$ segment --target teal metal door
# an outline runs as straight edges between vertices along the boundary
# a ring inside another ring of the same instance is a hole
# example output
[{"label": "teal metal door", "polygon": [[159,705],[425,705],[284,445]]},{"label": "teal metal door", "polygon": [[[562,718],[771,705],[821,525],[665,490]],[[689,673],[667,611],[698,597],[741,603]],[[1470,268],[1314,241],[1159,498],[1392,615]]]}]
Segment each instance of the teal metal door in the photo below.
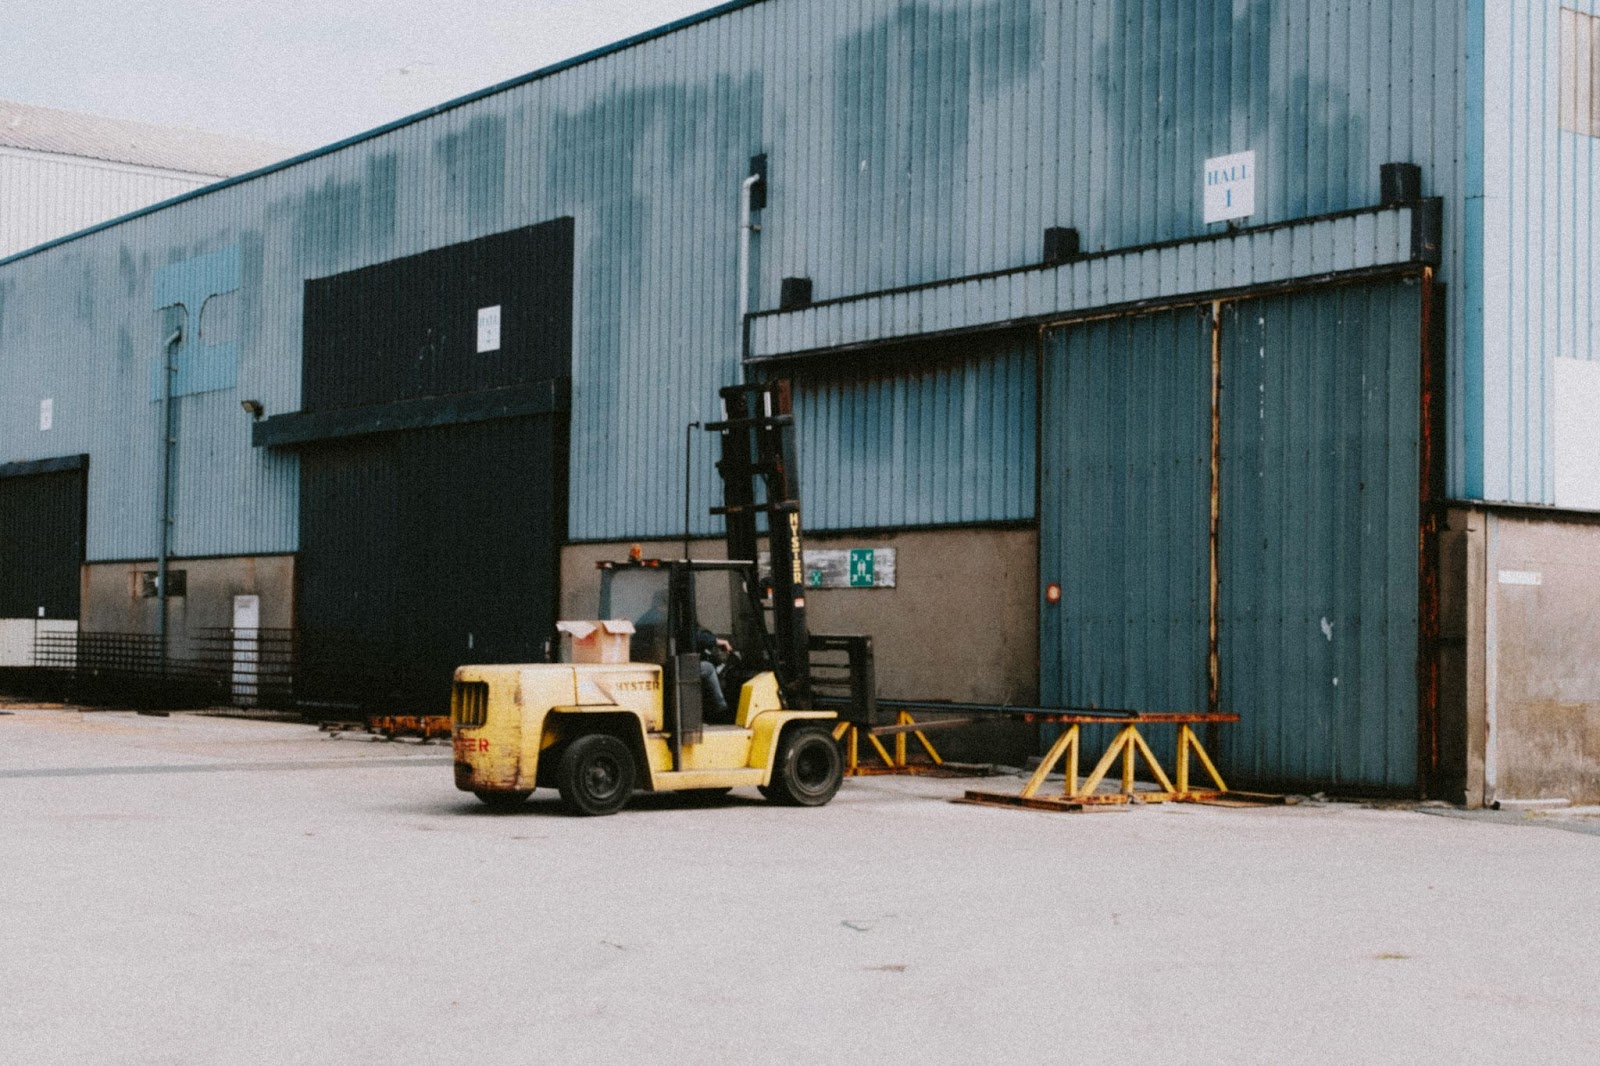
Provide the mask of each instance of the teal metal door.
[{"label": "teal metal door", "polygon": [[1417,780],[1421,329],[1421,282],[1411,280],[1327,289],[1224,306],[1222,322],[1222,447],[1220,640],[1222,705],[1242,715],[1239,724],[1222,727],[1220,755],[1235,776],[1264,783],[1409,790]]},{"label": "teal metal door", "polygon": [[1211,365],[1209,312],[1192,309],[1102,321],[1050,331],[1045,341],[1041,473],[1041,581],[1061,585],[1061,603],[1041,606],[1041,696],[1047,705],[1155,710],[1204,710],[1207,699]]},{"label": "teal metal door", "polygon": [[[1219,709],[1240,714],[1241,722],[1220,727],[1214,752],[1226,776],[1260,786],[1411,789],[1417,777],[1421,283],[1387,280],[1224,303],[1220,313],[1218,536],[1213,550],[1210,526],[1212,431],[1212,307],[1194,308],[1060,327],[1045,334],[1041,425],[1041,581],[1062,587],[1058,605],[1041,598],[1041,695],[1045,704],[1198,711],[1207,709],[1214,611]],[[1214,550],[1219,581],[1213,608],[1210,574]]]}]

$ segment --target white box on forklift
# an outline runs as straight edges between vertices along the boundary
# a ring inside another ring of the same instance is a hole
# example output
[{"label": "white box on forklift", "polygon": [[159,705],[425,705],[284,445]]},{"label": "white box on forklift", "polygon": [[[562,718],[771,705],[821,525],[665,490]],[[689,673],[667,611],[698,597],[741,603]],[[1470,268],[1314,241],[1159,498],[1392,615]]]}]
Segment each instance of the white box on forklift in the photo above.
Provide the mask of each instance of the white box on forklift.
[{"label": "white box on forklift", "polygon": [[582,664],[621,664],[629,662],[631,637],[635,631],[634,624],[624,619],[590,621],[558,621],[557,628],[563,635],[563,661]]}]

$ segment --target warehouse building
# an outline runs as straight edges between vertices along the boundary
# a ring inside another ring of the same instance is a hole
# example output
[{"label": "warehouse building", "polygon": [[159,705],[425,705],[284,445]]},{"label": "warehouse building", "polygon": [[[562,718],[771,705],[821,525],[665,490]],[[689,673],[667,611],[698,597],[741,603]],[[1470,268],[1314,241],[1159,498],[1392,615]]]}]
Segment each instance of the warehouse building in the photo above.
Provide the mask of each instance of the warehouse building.
[{"label": "warehouse building", "polygon": [[1600,545],[1600,349],[1591,305],[1600,28],[1592,0],[1353,0],[1339,5],[1147,0],[743,0],[0,263],[0,616],[74,620],[81,637],[166,633],[171,650],[236,625],[292,634],[304,691],[435,700],[454,662],[538,659],[555,618],[591,614],[594,559],[680,550],[686,513],[698,555],[715,550],[713,457],[687,425],[717,417],[716,388],[747,375],[794,381],[809,549],[874,553],[870,586],[814,589],[814,627],[874,634],[882,690],[903,697],[1238,712],[1214,744],[1235,782],[1468,799],[1600,798],[1600,576],[1588,562]]},{"label": "warehouse building", "polygon": [[259,168],[290,156],[291,151],[247,139],[119,120],[0,100],[0,258],[232,176]]}]

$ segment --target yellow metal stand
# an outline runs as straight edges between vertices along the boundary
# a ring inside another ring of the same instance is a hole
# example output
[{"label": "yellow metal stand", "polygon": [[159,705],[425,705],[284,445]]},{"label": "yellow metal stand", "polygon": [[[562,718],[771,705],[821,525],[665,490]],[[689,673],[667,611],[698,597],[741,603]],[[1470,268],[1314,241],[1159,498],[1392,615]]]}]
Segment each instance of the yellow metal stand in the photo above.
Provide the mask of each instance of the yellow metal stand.
[{"label": "yellow metal stand", "polygon": [[[834,730],[834,737],[843,743],[846,761],[846,773],[852,776],[927,772],[942,766],[944,761],[923,731],[914,728],[917,724],[910,712],[898,712],[893,734],[893,754],[872,729],[845,722],[840,723]],[[909,752],[908,737],[915,737],[929,761],[914,761]],[[863,765],[861,751],[863,737],[870,744],[869,761]],[[878,758],[876,764],[870,761],[874,754]]]},{"label": "yellow metal stand", "polygon": [[[1228,792],[1227,786],[1193,730],[1193,721],[1210,720],[1213,716],[1164,716],[1146,719],[1081,719],[1071,722],[1054,743],[1018,795],[968,791],[964,802],[1063,810],[1080,810],[1090,806],[1117,805],[1133,802],[1195,802],[1218,798]],[[1179,725],[1175,768],[1176,784],[1169,778],[1140,731],[1138,723],[1153,721]],[[1081,726],[1090,723],[1123,725],[1089,775],[1080,782]],[[1197,757],[1214,787],[1199,789],[1191,788],[1190,755]],[[1157,788],[1142,791],[1135,788],[1136,759],[1143,758]],[[1059,795],[1038,795],[1049,776],[1060,766],[1064,789]],[[1100,785],[1120,759],[1120,789],[1101,794]]]}]

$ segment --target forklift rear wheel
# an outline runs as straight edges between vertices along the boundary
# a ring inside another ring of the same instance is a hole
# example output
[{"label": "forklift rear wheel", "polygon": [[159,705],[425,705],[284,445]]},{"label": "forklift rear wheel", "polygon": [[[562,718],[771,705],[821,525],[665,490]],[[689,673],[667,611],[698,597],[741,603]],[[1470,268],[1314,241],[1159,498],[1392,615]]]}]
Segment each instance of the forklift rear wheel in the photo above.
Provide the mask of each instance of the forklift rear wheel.
[{"label": "forklift rear wheel", "polygon": [[557,781],[559,792],[569,810],[579,815],[609,815],[620,809],[630,797],[635,781],[635,762],[628,746],[619,738],[606,734],[591,734],[574,739],[562,754],[558,768]]},{"label": "forklift rear wheel", "polygon": [[771,783],[761,790],[771,802],[797,806],[820,806],[829,802],[841,787],[844,768],[843,758],[837,743],[827,728],[814,726],[801,726],[786,732],[781,741]]},{"label": "forklift rear wheel", "polygon": [[493,811],[508,811],[520,808],[529,798],[532,794],[532,790],[498,791],[486,791],[480,790],[473,793],[484,804]]}]

